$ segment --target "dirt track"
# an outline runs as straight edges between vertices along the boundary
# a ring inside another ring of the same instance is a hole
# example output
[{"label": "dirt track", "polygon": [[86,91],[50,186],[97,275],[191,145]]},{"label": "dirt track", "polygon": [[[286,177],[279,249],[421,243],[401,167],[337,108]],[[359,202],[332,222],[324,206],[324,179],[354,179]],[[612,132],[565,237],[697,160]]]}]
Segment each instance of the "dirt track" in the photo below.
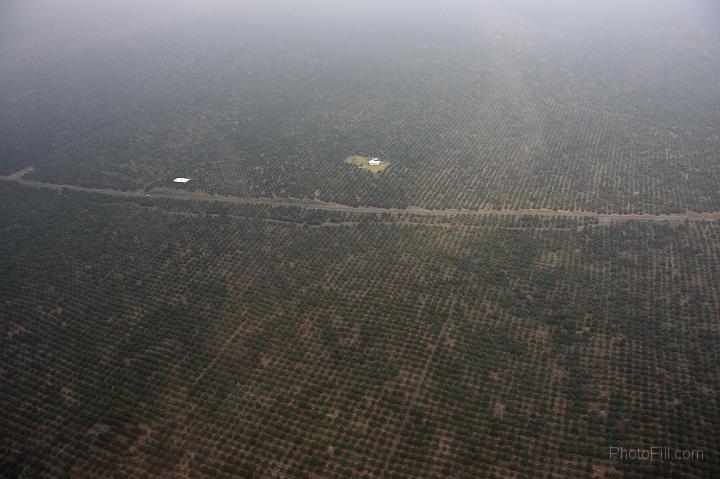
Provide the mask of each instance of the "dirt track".
[{"label": "dirt track", "polygon": [[155,188],[148,192],[136,191],[125,191],[48,183],[23,179],[24,175],[31,171],[33,167],[27,167],[8,176],[0,176],[0,180],[15,182],[24,186],[58,190],[63,189],[116,196],[164,198],[182,200],[192,200],[209,201],[236,204],[248,204],[299,207],[309,209],[329,210],[358,213],[380,213],[399,214],[404,213],[416,215],[441,216],[456,215],[485,215],[489,214],[522,216],[523,215],[589,217],[598,218],[601,225],[619,221],[667,221],[672,222],[712,220],[720,220],[720,212],[699,213],[695,212],[662,215],[644,214],[601,214],[593,212],[544,209],[497,209],[463,210],[448,209],[444,210],[433,210],[414,207],[406,208],[386,208],[361,206],[357,207],[307,199],[248,197],[227,196],[163,188]]}]

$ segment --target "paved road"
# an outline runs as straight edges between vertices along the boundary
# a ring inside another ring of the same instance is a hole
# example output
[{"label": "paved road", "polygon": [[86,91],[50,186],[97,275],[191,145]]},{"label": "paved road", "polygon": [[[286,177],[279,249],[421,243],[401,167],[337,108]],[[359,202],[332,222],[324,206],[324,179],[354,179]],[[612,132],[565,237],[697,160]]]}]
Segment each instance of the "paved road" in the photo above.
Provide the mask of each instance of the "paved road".
[{"label": "paved road", "polygon": [[431,216],[470,215],[485,215],[489,214],[522,216],[522,215],[585,217],[598,218],[600,223],[609,223],[617,221],[668,221],[673,222],[709,220],[720,220],[720,212],[697,213],[693,212],[663,215],[641,214],[602,214],[586,211],[576,211],[541,209],[523,209],[433,210],[412,207],[405,209],[400,208],[356,207],[306,199],[249,197],[242,197],[218,195],[165,188],[155,188],[149,192],[128,191],[57,184],[27,180],[22,177],[33,169],[28,167],[9,176],[0,176],[0,180],[15,182],[25,186],[56,190],[61,189],[125,197],[144,197],[206,201],[236,204],[246,204],[299,207],[308,209],[329,210],[358,213],[372,213],[407,214]]}]

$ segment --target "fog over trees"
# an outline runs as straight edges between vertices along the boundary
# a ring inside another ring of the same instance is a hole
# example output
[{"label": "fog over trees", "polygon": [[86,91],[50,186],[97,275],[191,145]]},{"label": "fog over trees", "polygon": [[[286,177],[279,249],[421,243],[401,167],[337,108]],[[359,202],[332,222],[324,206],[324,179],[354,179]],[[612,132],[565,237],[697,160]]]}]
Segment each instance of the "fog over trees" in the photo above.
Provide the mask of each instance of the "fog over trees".
[{"label": "fog over trees", "polygon": [[[565,478],[720,477],[720,3],[716,0],[0,0],[0,477],[301,478]],[[609,448],[633,449],[662,446],[704,453],[702,460],[631,461],[609,458]]]},{"label": "fog over trees", "polygon": [[[224,70],[211,63],[213,53],[252,43],[254,50],[342,55],[340,68],[382,61],[393,47],[412,46],[442,57],[455,42],[468,41],[468,31],[497,36],[499,42],[526,51],[528,64],[517,64],[519,69],[530,67],[537,54],[553,64],[565,61],[570,68],[590,63],[607,75],[625,76],[641,72],[647,76],[632,79],[638,91],[651,87],[645,80],[684,88],[676,81],[679,74],[676,59],[685,59],[684,69],[700,69],[696,74],[706,73],[702,89],[693,89],[698,101],[720,98],[720,4],[711,0],[573,0],[441,1],[297,1],[165,0],[112,0],[100,2],[89,0],[8,0],[0,4],[0,97],[3,125],[19,128],[9,136],[3,127],[0,142],[7,145],[19,142],[29,128],[12,120],[32,113],[52,97],[60,109],[91,93],[89,101],[125,102],[143,89],[144,75],[161,60],[168,80],[191,69],[204,70],[201,80],[210,81],[240,72],[235,65],[226,65]],[[104,94],[103,89],[123,91],[129,98],[92,97],[93,90]],[[50,139],[65,128],[60,122],[49,125],[44,138]],[[94,124],[98,115],[83,110],[85,124]],[[188,57],[188,51],[202,51],[207,55]],[[228,92],[220,87],[216,95]]]}]

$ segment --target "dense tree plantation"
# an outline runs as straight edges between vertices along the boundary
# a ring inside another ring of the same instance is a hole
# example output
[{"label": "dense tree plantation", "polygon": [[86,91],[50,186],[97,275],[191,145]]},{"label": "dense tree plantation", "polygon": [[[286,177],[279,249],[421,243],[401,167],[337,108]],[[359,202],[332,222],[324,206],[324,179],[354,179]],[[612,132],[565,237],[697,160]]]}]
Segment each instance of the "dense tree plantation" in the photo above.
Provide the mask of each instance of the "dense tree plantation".
[{"label": "dense tree plantation", "polygon": [[[0,476],[24,478],[91,477],[484,478],[637,478],[644,477],[703,478],[720,476],[720,390],[720,223],[628,221],[600,224],[590,218],[484,215],[419,217],[408,214],[367,215],[168,199],[120,198],[66,190],[48,191],[2,181],[0,185],[0,459]],[[706,451],[703,461],[609,461],[609,446],[655,445],[660,438],[663,444]],[[470,207],[482,201],[467,196]]]},{"label": "dense tree plantation", "polygon": [[[720,1],[700,0],[0,0],[0,479],[110,478],[145,479],[537,479],[720,479]],[[656,447],[676,456],[640,457]]]},{"label": "dense tree plantation", "polygon": [[[241,196],[315,198],[350,205],[440,208],[552,208],[610,213],[659,213],[720,210],[720,135],[720,85],[720,52],[704,38],[668,29],[665,36],[644,38],[633,30],[612,36],[583,35],[570,41],[560,30],[500,37],[496,31],[398,30],[396,25],[376,25],[368,36],[363,25],[342,25],[343,35],[328,42],[322,26],[319,32],[289,33],[285,42],[270,41],[272,33],[260,34],[229,21],[211,25],[198,24],[187,31],[144,32],[122,42],[85,49],[78,58],[52,60],[53,82],[49,87],[41,74],[0,74],[8,93],[0,102],[0,146],[10,145],[13,153],[2,154],[0,164],[13,162],[18,169],[33,163],[36,168],[27,178],[54,183],[131,190],[167,186],[176,175],[192,178],[186,189]],[[378,156],[391,162],[387,170],[374,176],[342,161],[352,154]],[[26,163],[16,165],[20,152]]]}]

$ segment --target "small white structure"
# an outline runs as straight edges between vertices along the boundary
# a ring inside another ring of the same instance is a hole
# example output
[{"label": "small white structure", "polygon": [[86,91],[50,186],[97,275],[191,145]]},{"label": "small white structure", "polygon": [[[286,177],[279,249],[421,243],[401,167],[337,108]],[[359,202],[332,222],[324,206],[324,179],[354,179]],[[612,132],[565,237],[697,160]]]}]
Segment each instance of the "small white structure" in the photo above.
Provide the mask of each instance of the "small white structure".
[{"label": "small white structure", "polygon": [[173,179],[173,182],[178,183],[186,183],[191,180],[188,178],[180,177]]},{"label": "small white structure", "polygon": [[374,166],[379,166],[381,162],[380,162],[379,158],[375,157],[373,157],[369,159],[369,165]]}]

